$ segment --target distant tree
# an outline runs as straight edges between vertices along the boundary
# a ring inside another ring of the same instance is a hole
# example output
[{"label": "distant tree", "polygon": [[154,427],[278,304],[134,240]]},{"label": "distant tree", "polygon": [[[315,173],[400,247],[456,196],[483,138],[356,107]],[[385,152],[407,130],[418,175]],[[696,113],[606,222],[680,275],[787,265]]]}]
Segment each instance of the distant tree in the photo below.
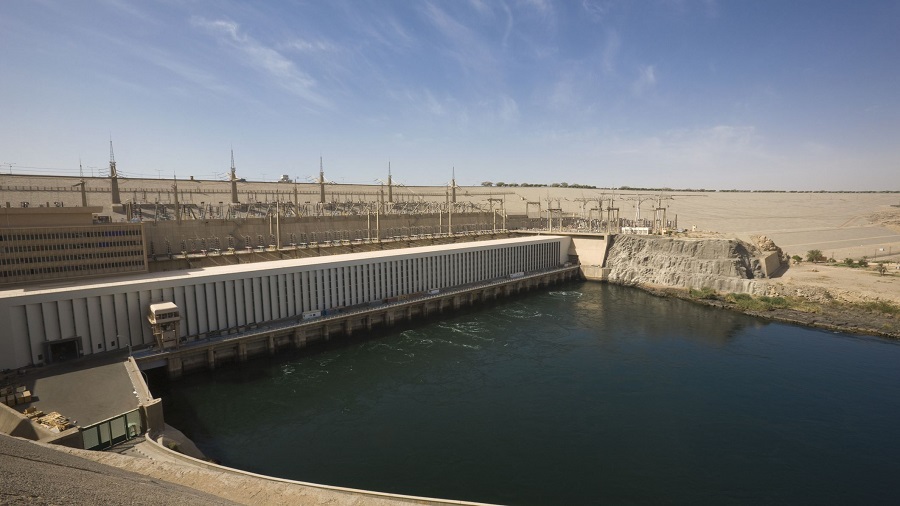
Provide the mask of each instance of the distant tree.
[{"label": "distant tree", "polygon": [[848,266],[852,266],[854,265],[854,261],[852,258],[848,257],[843,260],[844,261],[842,262]]},{"label": "distant tree", "polygon": [[825,258],[823,254],[820,250],[815,249],[808,251],[806,257],[807,261],[812,262],[819,262],[824,260]]},{"label": "distant tree", "polygon": [[563,182],[558,185],[561,187],[566,188],[570,185],[566,182]]},{"label": "distant tree", "polygon": [[558,183],[552,183],[550,186],[555,188],[560,187],[560,184]]},{"label": "distant tree", "polygon": [[498,187],[502,187],[506,186],[506,183],[504,182],[498,182],[494,185]]},{"label": "distant tree", "polygon": [[869,264],[866,257],[863,257],[862,259],[858,261],[858,265],[861,267],[868,267]]},{"label": "distant tree", "polygon": [[481,183],[482,186],[489,187],[493,186],[493,183],[489,181],[485,181]]},{"label": "distant tree", "polygon": [[790,258],[795,262],[795,264],[801,263],[803,260],[804,259],[800,256],[798,255],[794,255]]},{"label": "distant tree", "polygon": [[879,262],[877,266],[877,270],[881,277],[882,276],[886,273],[887,268],[883,262]]}]

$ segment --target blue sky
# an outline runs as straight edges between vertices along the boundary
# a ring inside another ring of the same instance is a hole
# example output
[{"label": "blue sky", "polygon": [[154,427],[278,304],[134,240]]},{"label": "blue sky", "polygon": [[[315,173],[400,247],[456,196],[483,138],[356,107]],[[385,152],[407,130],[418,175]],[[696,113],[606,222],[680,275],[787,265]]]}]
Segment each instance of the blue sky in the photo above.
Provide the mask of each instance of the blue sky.
[{"label": "blue sky", "polygon": [[368,184],[385,177],[389,160],[396,180],[408,184],[445,184],[455,166],[458,184],[477,184],[482,181],[579,183],[606,186],[731,189],[900,189],[900,1],[549,0],[353,0],[253,2],[205,1],[7,1],[0,2],[0,169],[17,173],[77,174],[79,157],[88,173],[106,171],[110,134],[114,142],[118,168],[127,176],[216,178],[228,171],[232,146],[239,176],[256,180],[316,176],[321,154],[329,180]]}]

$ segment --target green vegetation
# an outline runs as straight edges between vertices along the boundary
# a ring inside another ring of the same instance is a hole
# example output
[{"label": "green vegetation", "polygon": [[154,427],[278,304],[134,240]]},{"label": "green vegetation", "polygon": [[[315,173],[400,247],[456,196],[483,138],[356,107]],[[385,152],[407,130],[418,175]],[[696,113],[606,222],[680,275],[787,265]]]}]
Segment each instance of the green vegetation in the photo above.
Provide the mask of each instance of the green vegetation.
[{"label": "green vegetation", "polygon": [[861,302],[850,304],[852,306],[863,310],[893,315],[895,316],[900,315],[900,306],[891,302],[885,301],[869,301],[867,302]]},{"label": "green vegetation", "polygon": [[688,291],[691,298],[703,300],[712,300],[717,299],[717,292],[713,289],[709,287],[704,287],[698,290],[692,288]]},{"label": "green vegetation", "polygon": [[803,258],[798,255],[794,255],[790,258],[796,263],[801,263],[803,259]]},{"label": "green vegetation", "polygon": [[844,264],[851,267],[854,266],[854,261],[853,259],[848,257],[849,258],[845,258],[843,261]]},{"label": "green vegetation", "polygon": [[775,309],[781,309],[794,308],[800,305],[798,301],[790,298],[762,296],[754,297],[749,294],[743,293],[730,293],[725,298],[726,301],[733,304],[742,310],[749,311],[767,311]]},{"label": "green vegetation", "polygon": [[799,311],[816,313],[820,312],[823,305],[830,305],[836,308],[843,307],[859,311],[864,311],[897,316],[900,315],[900,305],[887,301],[873,301],[852,303],[832,301],[823,304],[809,301],[801,297],[761,296],[756,297],[745,293],[729,293],[723,298],[727,302],[734,305],[738,309],[746,311],[768,311],[776,309],[791,309]]},{"label": "green vegetation", "polygon": [[500,181],[495,183],[490,181],[483,181],[480,186],[490,187],[494,186],[499,187],[523,187],[527,188],[534,187],[540,188],[544,187],[565,188],[588,189],[597,189],[596,185],[579,184],[575,183],[571,184],[565,182],[548,184],[544,183],[508,183]]},{"label": "green vegetation", "polygon": [[806,260],[814,263],[824,261],[825,257],[821,251],[822,250],[814,249],[808,251],[806,255]]}]

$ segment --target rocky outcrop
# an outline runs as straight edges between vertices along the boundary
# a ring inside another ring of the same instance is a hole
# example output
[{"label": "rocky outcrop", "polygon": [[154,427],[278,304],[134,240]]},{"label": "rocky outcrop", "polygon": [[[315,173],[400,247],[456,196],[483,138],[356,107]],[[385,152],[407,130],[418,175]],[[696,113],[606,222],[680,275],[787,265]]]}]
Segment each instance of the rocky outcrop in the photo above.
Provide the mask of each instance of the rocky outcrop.
[{"label": "rocky outcrop", "polygon": [[711,288],[719,292],[756,293],[764,291],[764,285],[754,281],[765,277],[759,259],[761,252],[756,246],[736,239],[695,239],[630,235],[618,235],[613,237],[606,259],[606,265],[609,269],[608,282],[632,286],[657,286],[683,288]]}]

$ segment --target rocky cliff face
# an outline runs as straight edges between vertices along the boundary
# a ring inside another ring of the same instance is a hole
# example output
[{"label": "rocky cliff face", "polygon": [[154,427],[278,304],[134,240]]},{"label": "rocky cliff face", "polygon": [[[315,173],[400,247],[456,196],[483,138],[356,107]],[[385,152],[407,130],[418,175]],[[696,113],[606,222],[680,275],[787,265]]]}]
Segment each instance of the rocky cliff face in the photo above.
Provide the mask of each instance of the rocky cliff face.
[{"label": "rocky cliff face", "polygon": [[736,239],[687,239],[652,236],[616,235],[612,240],[606,259],[606,265],[610,270],[608,278],[609,282],[625,285],[649,285],[698,289],[708,287],[721,292],[754,293],[762,291],[762,286],[753,280],[764,277],[758,258],[760,252],[757,247]]}]

